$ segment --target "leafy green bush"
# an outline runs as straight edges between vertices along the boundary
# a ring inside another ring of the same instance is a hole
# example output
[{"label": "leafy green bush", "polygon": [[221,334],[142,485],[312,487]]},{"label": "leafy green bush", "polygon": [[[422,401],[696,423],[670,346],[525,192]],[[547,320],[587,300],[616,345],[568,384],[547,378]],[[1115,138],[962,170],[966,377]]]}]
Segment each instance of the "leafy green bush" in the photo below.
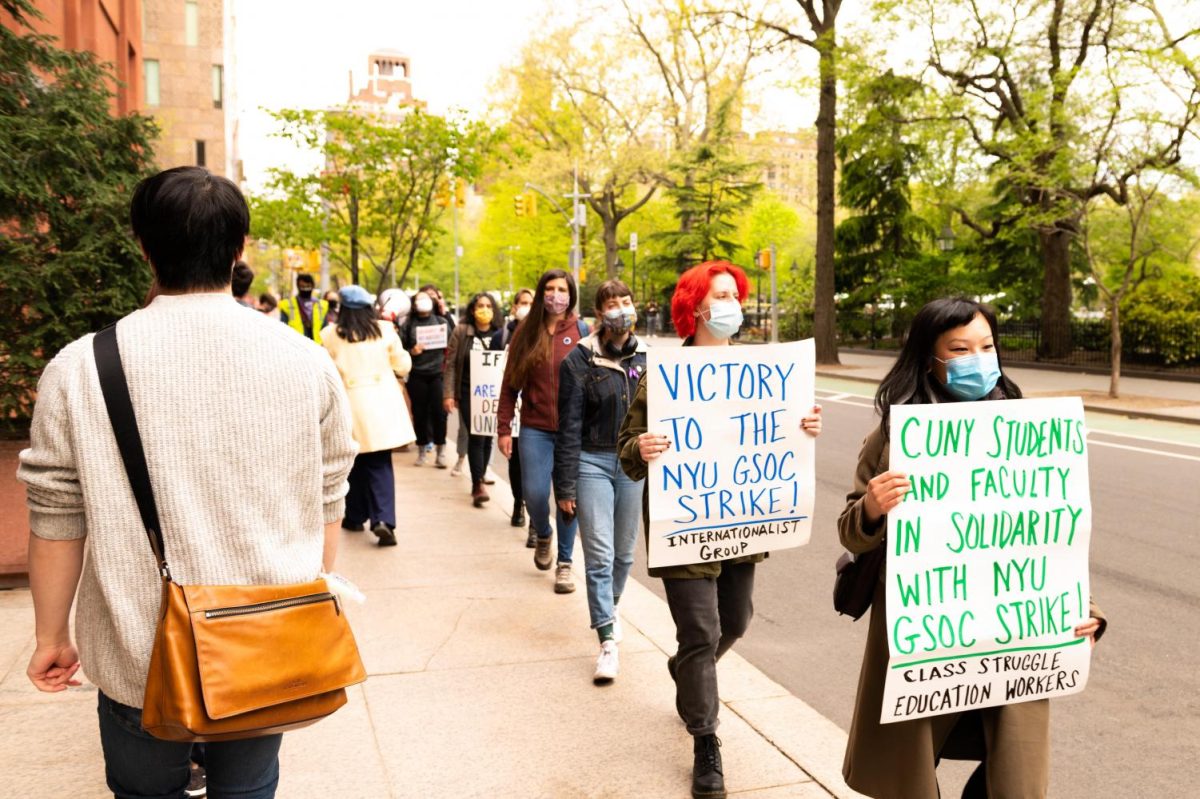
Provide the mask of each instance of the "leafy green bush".
[{"label": "leafy green bush", "polygon": [[18,33],[0,26],[0,367],[5,375],[0,392],[0,425],[19,434],[28,424],[37,380],[46,362],[72,340],[98,329],[136,308],[150,285],[150,271],[128,229],[128,201],[136,182],[150,172],[154,122],[138,114],[114,118],[110,113],[110,67],[100,64],[93,54],[58,50],[50,38],[30,33],[28,21],[39,14],[27,0],[0,0],[0,10],[17,20]]}]

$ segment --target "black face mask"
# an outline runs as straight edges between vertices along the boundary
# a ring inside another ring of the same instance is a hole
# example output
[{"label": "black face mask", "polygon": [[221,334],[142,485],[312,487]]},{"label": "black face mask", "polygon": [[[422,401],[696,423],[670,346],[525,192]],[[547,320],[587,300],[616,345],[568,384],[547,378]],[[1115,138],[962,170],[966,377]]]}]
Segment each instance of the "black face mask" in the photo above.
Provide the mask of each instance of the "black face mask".
[{"label": "black face mask", "polygon": [[301,298],[306,300],[311,298],[313,290],[313,287],[307,288],[298,288],[298,293]]}]

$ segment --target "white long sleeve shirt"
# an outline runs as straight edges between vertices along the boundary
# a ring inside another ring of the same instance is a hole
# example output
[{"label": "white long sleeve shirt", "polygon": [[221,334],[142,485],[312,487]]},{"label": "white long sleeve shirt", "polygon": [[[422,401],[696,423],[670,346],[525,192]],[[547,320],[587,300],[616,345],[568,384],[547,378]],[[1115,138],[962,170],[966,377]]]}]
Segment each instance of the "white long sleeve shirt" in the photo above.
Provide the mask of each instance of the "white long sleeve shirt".
[{"label": "white long sleeve shirt", "polygon": [[[134,312],[117,325],[118,342],[161,519],[167,562],[179,584],[276,584],[314,580],[322,566],[323,524],[340,519],[355,451],[348,401],[336,368],[322,348],[280,323],[239,305],[228,294],[206,293],[157,297],[147,308]],[[102,398],[90,334],[64,348],[46,368],[39,383],[29,448],[21,453],[18,477],[26,484],[32,534],[45,539],[86,539],[86,556],[77,599],[75,632],[84,672],[110,699],[141,708],[160,599],[160,580]]]}]

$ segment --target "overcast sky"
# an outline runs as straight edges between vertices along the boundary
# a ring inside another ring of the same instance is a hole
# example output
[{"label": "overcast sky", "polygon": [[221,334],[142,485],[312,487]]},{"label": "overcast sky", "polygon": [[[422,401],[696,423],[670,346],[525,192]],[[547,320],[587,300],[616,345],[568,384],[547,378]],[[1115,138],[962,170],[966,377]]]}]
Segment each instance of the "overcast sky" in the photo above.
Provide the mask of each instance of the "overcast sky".
[{"label": "overcast sky", "polygon": [[[515,59],[526,39],[546,26],[550,8],[569,9],[582,0],[341,0],[312,6],[288,0],[236,0],[236,84],[240,150],[250,191],[262,189],[268,167],[283,165],[298,167],[304,163],[290,148],[269,136],[275,126],[262,108],[322,108],[340,105],[348,99],[350,69],[355,71],[357,89],[362,87],[369,53],[377,49],[396,49],[410,56],[414,95],[437,114],[456,108],[480,112],[488,102],[488,89],[500,69]],[[772,90],[762,104],[762,118],[747,125],[751,129],[766,127],[790,129],[813,125],[816,111],[814,97],[791,90]],[[869,4],[866,0],[846,0],[839,22],[841,35],[850,37]],[[1195,20],[1199,0],[1160,0],[1160,5],[1182,30],[1181,9]],[[812,74],[809,54],[794,55],[788,72]]]}]

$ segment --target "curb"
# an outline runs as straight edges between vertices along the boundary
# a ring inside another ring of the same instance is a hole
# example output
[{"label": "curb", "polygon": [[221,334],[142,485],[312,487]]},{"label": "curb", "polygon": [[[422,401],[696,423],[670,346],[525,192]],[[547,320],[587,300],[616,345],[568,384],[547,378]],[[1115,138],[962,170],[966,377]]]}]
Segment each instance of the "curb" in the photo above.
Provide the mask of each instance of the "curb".
[{"label": "curb", "polygon": [[[1195,418],[1138,410],[1114,408],[1092,404],[1085,402],[1083,407],[1088,411],[1110,415],[1136,419],[1145,419],[1193,425],[1200,425],[1200,418]],[[838,372],[823,370],[819,368],[814,373],[818,376],[876,385],[881,382],[873,378],[846,374]],[[1061,396],[1074,396],[1069,393]]]},{"label": "curb", "polygon": [[[722,658],[719,667],[721,702],[724,712],[737,716],[763,739],[804,772],[827,793],[838,799],[867,799],[845,784],[841,769],[848,738],[845,731],[769,677],[735,651],[731,651]],[[642,583],[644,577],[631,574],[622,597],[620,614],[624,624],[635,629],[664,654],[662,669],[666,671],[666,658],[676,649],[675,628],[667,603]],[[510,489],[499,494],[507,499],[511,494],[510,484],[497,473],[495,485]],[[511,501],[494,503],[494,507],[507,508],[506,515],[511,514]]]}]

